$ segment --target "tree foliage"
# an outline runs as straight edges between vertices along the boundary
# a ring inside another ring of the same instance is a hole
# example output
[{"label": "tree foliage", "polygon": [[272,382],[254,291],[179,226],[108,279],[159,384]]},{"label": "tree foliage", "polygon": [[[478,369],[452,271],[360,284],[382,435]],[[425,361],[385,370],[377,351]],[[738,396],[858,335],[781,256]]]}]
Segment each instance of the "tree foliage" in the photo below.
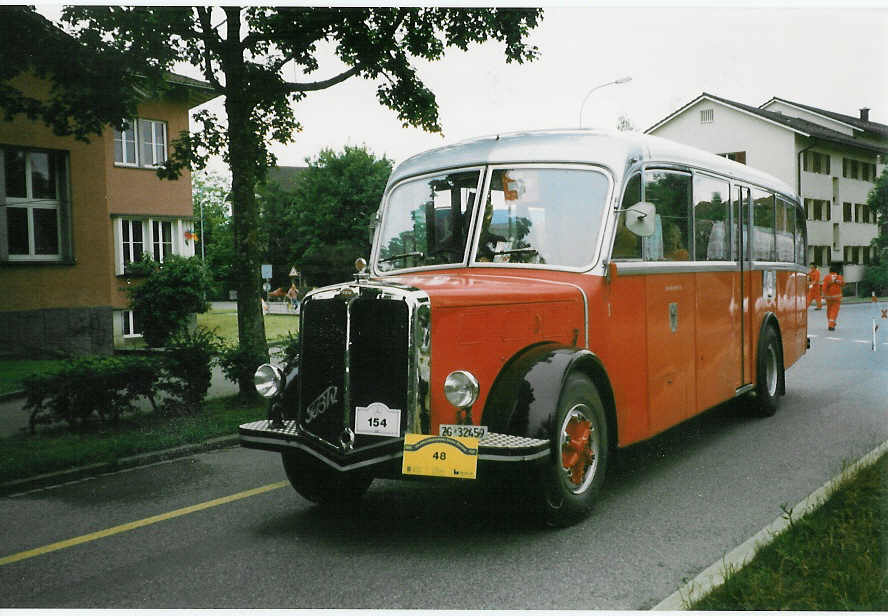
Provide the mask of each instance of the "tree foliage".
[{"label": "tree foliage", "polygon": [[874,263],[865,269],[863,280],[866,284],[867,290],[875,290],[878,295],[888,295],[888,168],[886,168],[876,180],[873,188],[870,192],[867,199],[867,205],[876,213],[879,232],[872,242],[876,253]]},{"label": "tree foliage", "polygon": [[292,205],[287,215],[288,243],[292,262],[300,265],[307,283],[317,286],[347,279],[354,271],[354,259],[359,256],[368,257],[370,248],[368,226],[378,207],[392,168],[392,162],[385,157],[378,158],[364,147],[346,147],[339,154],[330,149],[323,150],[312,160],[307,160],[309,165],[300,178],[293,195]]},{"label": "tree foliage", "polygon": [[[88,49],[118,74],[138,76],[151,84],[162,84],[165,72],[181,62],[193,65],[216,93],[224,96],[225,120],[204,109],[195,115],[197,131],[183,133],[174,141],[169,160],[158,172],[164,178],[176,178],[185,167],[202,168],[210,155],[220,155],[232,168],[232,226],[236,258],[232,273],[238,295],[238,325],[241,346],[251,347],[250,355],[267,354],[259,296],[259,215],[254,190],[274,161],[270,144],[291,142],[300,128],[291,105],[314,91],[326,89],[356,76],[377,82],[377,102],[391,109],[404,124],[435,132],[441,131],[435,97],[421,80],[412,62],[440,60],[448,48],[467,49],[471,45],[493,39],[504,44],[506,62],[533,60],[539,52],[525,40],[542,16],[539,9],[412,7],[356,8],[265,7],[209,6],[132,7],[83,5],[64,8],[63,19],[71,28],[80,50]],[[99,105],[120,95],[113,80],[106,80],[99,94],[70,82],[78,106]],[[328,42],[344,67],[311,82],[314,74],[322,71],[317,50]],[[52,68],[46,74],[57,78],[74,57],[61,52],[40,57]],[[118,125],[132,114],[133,106],[124,105],[109,117],[106,121]],[[247,370],[238,378],[241,389],[252,387],[252,376]],[[296,82],[283,77],[301,71],[307,80]],[[29,48],[51,43],[37,37],[30,42]],[[58,109],[58,116],[68,116],[65,109]]]},{"label": "tree foliage", "polygon": [[192,189],[194,225],[199,236],[195,248],[196,255],[201,257],[212,280],[211,298],[227,299],[227,289],[232,288],[233,266],[235,259],[234,244],[229,202],[230,190],[230,180],[216,173],[199,172],[192,176]]}]

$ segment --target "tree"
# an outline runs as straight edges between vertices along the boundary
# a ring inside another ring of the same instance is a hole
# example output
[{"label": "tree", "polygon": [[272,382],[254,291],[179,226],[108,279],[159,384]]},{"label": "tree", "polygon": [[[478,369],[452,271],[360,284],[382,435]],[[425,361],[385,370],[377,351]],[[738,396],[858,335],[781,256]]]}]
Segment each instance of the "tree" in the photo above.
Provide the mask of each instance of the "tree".
[{"label": "tree", "polygon": [[[378,82],[377,101],[394,111],[404,125],[440,133],[437,104],[433,93],[421,81],[411,60],[439,61],[447,48],[467,49],[469,45],[493,39],[504,43],[506,62],[534,60],[539,51],[524,40],[541,17],[541,9],[399,8],[221,7],[77,6],[64,9],[63,18],[81,44],[102,56],[114,58],[130,74],[142,75],[152,83],[161,83],[164,71],[184,62],[198,68],[211,87],[225,98],[226,123],[207,110],[195,115],[198,131],[180,135],[165,166],[158,171],[164,177],[175,178],[184,167],[202,168],[210,155],[221,155],[230,166],[232,177],[232,223],[236,258],[232,273],[238,294],[238,329],[241,348],[259,362],[268,357],[259,300],[259,212],[254,190],[274,161],[270,144],[291,142],[300,128],[290,103],[357,76]],[[318,45],[327,42],[335,43],[334,53],[347,68],[332,76],[314,81],[292,82],[284,78],[299,69],[308,76],[319,70]],[[252,374],[243,369],[238,379],[242,392],[252,389]],[[104,90],[102,100],[113,99],[116,94]]]},{"label": "tree", "polygon": [[875,258],[873,264],[865,268],[863,280],[868,288],[873,290],[879,295],[888,294],[888,169],[887,167],[877,179],[873,188],[869,193],[866,204],[876,216],[879,233],[873,240],[871,245],[875,248]]},{"label": "tree", "polygon": [[[303,267],[307,282],[316,285],[347,279],[354,271],[354,259],[359,256],[368,257],[370,248],[368,226],[379,205],[389,176],[392,170],[392,162],[385,157],[378,158],[364,147],[346,146],[340,154],[328,149],[322,150],[314,160],[307,160],[308,166],[296,188],[293,204],[289,216],[289,229],[293,262]],[[324,259],[329,259],[329,270],[324,272]]]},{"label": "tree", "polygon": [[218,174],[201,172],[192,176],[192,189],[194,226],[199,239],[195,247],[196,256],[202,257],[212,281],[211,297],[227,297],[226,292],[232,285],[232,270],[235,259],[229,200],[230,192],[230,180]]}]

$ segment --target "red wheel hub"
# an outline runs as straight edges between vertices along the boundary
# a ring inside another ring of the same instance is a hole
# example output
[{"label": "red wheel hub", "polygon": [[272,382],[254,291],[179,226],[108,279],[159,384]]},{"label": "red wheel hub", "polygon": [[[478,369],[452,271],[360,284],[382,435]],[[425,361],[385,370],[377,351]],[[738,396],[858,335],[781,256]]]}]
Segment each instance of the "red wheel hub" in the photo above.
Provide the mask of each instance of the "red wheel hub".
[{"label": "red wheel hub", "polygon": [[573,416],[565,428],[564,440],[562,444],[562,465],[569,475],[572,482],[577,485],[583,482],[587,468],[594,462],[595,456],[590,443],[591,433],[591,422],[583,418]]}]

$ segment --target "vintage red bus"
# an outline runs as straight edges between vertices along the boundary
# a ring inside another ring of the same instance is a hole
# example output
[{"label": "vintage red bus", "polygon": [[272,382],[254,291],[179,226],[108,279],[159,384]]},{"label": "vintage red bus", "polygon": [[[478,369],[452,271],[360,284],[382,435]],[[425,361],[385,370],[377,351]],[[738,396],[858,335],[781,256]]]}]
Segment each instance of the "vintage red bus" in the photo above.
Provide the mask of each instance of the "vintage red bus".
[{"label": "vintage red bus", "polygon": [[317,503],[339,506],[355,502],[375,478],[425,475],[483,479],[492,465],[527,465],[527,483],[538,495],[544,520],[554,525],[572,524],[588,513],[602,484],[611,450],[643,441],[705,410],[736,397],[747,396],[751,413],[773,415],[784,392],[784,372],[807,351],[806,217],[791,189],[775,178],[724,158],[652,136],[589,130],[518,132],[481,138],[429,151],[406,160],[393,171],[377,215],[370,265],[349,282],[312,291],[301,304],[301,357],[283,369],[267,364],[257,370],[257,389],[271,398],[268,418],[239,427],[243,446],[281,452],[288,477],[298,492]]}]

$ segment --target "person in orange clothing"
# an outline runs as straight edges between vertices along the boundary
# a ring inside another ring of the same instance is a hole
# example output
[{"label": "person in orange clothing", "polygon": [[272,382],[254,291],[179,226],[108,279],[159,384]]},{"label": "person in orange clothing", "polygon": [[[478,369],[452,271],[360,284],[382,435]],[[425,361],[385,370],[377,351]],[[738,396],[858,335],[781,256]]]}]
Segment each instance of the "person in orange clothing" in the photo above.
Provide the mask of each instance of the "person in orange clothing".
[{"label": "person in orange clothing", "polygon": [[835,263],[830,266],[830,273],[823,277],[823,292],[827,305],[827,311],[828,329],[831,331],[835,330],[837,319],[842,297],[842,288],[844,281],[841,272],[841,264]]},{"label": "person in orange clothing", "polygon": [[808,274],[808,283],[809,283],[806,307],[810,306],[812,302],[816,299],[816,310],[822,310],[821,279],[821,273],[812,261]]}]

